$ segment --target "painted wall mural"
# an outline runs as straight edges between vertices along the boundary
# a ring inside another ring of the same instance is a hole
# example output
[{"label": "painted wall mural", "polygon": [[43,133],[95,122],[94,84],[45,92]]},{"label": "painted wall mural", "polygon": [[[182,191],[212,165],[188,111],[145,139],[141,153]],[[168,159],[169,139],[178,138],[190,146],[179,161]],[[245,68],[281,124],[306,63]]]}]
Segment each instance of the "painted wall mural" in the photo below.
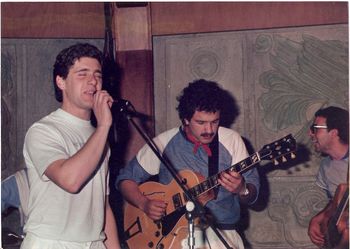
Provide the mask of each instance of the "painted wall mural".
[{"label": "painted wall mural", "polygon": [[[346,41],[332,40],[321,40],[316,37],[308,35],[302,35],[302,42],[297,42],[279,35],[275,35],[271,37],[266,35],[260,35],[256,41],[256,53],[269,53],[270,57],[270,62],[273,69],[261,74],[260,79],[261,86],[269,90],[259,97],[260,108],[264,114],[264,123],[268,129],[275,131],[281,130],[293,125],[303,125],[307,120],[306,111],[310,105],[317,103],[321,106],[326,106],[331,104],[346,108],[348,107],[348,45]],[[308,131],[308,126],[305,126],[302,132]],[[272,47],[275,47],[272,52]]]}]

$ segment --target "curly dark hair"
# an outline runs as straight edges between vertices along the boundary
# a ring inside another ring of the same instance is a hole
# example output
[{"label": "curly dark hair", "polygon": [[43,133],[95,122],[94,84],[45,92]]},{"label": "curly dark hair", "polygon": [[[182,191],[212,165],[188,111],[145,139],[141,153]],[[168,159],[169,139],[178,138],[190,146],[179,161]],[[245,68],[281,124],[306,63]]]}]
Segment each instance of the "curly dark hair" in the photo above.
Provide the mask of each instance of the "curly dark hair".
[{"label": "curly dark hair", "polygon": [[329,131],[333,129],[337,129],[338,131],[338,135],[342,143],[347,144],[349,144],[349,112],[346,110],[339,107],[331,106],[318,110],[315,114],[315,117],[322,117],[326,118],[326,124],[328,128],[326,129]]},{"label": "curly dark hair", "polygon": [[224,91],[216,82],[200,79],[189,83],[189,84],[181,93],[177,98],[178,104],[177,110],[181,121],[184,122],[185,119],[190,120],[195,112],[196,111],[214,112],[223,110]]},{"label": "curly dark hair", "polygon": [[58,102],[63,102],[62,90],[57,86],[56,81],[56,76],[61,76],[64,80],[68,76],[69,70],[74,64],[78,60],[83,57],[87,57],[96,59],[102,66],[103,58],[102,52],[98,48],[93,45],[86,43],[78,43],[62,50],[57,56],[53,68],[53,81],[55,93],[55,97]]}]

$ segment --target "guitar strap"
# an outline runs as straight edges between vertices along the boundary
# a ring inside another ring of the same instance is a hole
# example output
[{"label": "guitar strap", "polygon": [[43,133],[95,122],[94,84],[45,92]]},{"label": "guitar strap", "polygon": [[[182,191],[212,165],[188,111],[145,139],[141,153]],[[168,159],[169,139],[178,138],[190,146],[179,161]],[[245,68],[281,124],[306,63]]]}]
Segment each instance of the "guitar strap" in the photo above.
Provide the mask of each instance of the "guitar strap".
[{"label": "guitar strap", "polygon": [[[211,149],[212,155],[210,156],[208,156],[208,177],[212,176],[217,174],[219,170],[219,153],[218,149],[219,145],[218,139],[218,135],[217,133],[213,140],[209,145],[210,151]],[[214,188],[214,189],[215,199],[217,195],[218,188]]]},{"label": "guitar strap", "polygon": [[219,170],[218,163],[218,158],[219,160],[218,151],[218,135],[216,135],[213,140],[209,145],[209,147],[212,153],[212,155],[208,157],[208,177],[209,177],[218,173],[218,168]]}]

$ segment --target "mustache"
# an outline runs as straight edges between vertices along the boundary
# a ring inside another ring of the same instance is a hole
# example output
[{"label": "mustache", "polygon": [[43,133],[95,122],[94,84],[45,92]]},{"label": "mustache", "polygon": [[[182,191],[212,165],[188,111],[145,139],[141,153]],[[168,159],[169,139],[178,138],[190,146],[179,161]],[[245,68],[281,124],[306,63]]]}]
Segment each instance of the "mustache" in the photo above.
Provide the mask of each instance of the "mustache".
[{"label": "mustache", "polygon": [[208,136],[212,137],[210,136],[214,136],[214,133],[202,133],[200,136],[206,137]]}]

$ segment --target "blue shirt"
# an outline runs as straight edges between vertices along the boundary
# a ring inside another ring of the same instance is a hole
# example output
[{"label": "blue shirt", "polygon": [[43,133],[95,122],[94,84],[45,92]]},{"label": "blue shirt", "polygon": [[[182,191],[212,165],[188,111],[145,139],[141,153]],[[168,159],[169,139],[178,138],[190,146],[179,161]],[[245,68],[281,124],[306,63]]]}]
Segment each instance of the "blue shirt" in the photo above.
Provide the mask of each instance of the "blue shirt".
[{"label": "blue shirt", "polygon": [[7,208],[12,207],[19,208],[21,204],[20,201],[19,193],[17,183],[15,176],[16,175],[12,175],[1,182],[1,212],[5,211]]}]

